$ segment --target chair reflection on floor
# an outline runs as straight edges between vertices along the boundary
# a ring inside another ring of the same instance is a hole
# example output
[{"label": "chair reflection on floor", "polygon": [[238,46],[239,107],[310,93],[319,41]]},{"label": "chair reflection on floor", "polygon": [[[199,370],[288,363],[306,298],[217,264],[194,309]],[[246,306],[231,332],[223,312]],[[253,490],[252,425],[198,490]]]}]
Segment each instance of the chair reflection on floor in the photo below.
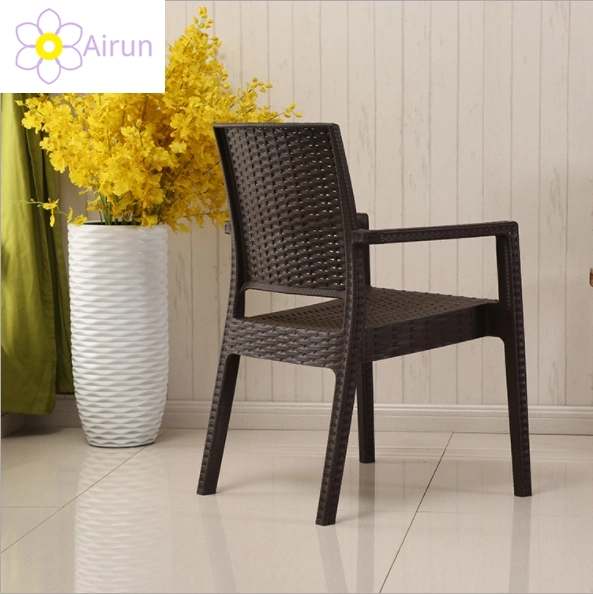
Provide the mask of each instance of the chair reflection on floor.
[{"label": "chair reflection on floor", "polygon": [[199,503],[200,512],[205,539],[208,544],[207,548],[212,568],[215,587],[215,592],[220,593],[236,593],[237,589],[232,562],[230,557],[228,544],[222,521],[218,503],[215,498],[201,499]]},{"label": "chair reflection on floor", "polygon": [[[376,490],[375,464],[371,465],[359,465],[357,536],[356,591],[365,593],[376,591],[378,584],[375,584],[375,568]],[[325,578],[328,592],[335,592],[339,593],[352,591],[348,586],[342,555],[340,549],[336,526],[325,528],[317,528],[317,534]]]},{"label": "chair reflection on floor", "polygon": [[514,593],[525,593],[529,592],[529,573],[531,538],[531,527],[532,501],[529,497],[525,499],[515,499],[513,503],[512,537],[511,546],[510,574],[509,583],[509,592]]}]

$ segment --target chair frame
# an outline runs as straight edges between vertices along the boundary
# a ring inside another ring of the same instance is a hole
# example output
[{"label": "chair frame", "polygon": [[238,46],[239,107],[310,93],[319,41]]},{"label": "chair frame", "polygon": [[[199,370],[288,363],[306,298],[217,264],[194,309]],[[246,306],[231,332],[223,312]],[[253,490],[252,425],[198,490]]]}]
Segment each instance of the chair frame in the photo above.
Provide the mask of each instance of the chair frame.
[{"label": "chair frame", "polygon": [[[514,491],[517,497],[531,496],[531,481],[524,330],[518,224],[511,221],[401,229],[369,230],[368,215],[356,212],[345,153],[338,126],[331,124],[300,124],[223,124],[214,126],[229,199],[232,245],[232,266],[228,308],[197,493],[205,496],[216,492],[229,424],[240,358],[246,356],[330,368],[335,373],[336,381],[316,522],[319,526],[335,524],[355,397],[357,402],[360,463],[373,463],[375,459],[372,361],[426,350],[488,336],[498,337],[504,342]],[[239,196],[228,136],[237,130],[251,132],[273,127],[284,130],[310,130],[328,135],[335,160],[342,212],[345,259],[344,287],[302,288],[258,281],[250,277],[242,239],[248,231],[240,215]],[[475,304],[455,311],[369,328],[365,323],[366,302],[371,294],[369,246],[373,245],[472,238],[495,236],[499,300],[476,300]],[[291,328],[289,341],[286,328],[272,315],[245,317],[245,292],[250,289],[334,297],[344,301],[342,329]]]}]

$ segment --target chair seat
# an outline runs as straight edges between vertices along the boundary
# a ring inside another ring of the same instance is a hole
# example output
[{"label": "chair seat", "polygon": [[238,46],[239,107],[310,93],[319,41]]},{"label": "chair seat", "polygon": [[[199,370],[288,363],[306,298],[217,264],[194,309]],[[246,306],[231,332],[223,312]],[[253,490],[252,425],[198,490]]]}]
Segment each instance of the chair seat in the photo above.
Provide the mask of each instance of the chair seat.
[{"label": "chair seat", "polygon": [[[495,304],[494,300],[457,296],[377,288],[367,288],[366,293],[366,312],[365,327],[370,330],[382,327],[408,323],[471,309],[484,304]],[[344,312],[344,303],[340,298],[317,304],[248,317],[244,319],[280,327],[331,332],[338,332],[342,329]]]}]

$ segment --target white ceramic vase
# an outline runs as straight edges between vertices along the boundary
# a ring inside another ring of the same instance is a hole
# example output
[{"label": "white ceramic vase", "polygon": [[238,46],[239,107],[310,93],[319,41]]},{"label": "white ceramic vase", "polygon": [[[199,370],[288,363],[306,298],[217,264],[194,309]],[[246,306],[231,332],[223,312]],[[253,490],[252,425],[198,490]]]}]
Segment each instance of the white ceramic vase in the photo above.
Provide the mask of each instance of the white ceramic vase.
[{"label": "white ceramic vase", "polygon": [[133,226],[90,224],[79,226],[69,224],[68,231],[70,299],[71,313],[72,358],[76,403],[86,437],[90,445],[106,447],[129,447],[145,445],[155,441],[163,416],[167,391],[169,352],[168,331],[167,230],[163,224],[148,228]]}]

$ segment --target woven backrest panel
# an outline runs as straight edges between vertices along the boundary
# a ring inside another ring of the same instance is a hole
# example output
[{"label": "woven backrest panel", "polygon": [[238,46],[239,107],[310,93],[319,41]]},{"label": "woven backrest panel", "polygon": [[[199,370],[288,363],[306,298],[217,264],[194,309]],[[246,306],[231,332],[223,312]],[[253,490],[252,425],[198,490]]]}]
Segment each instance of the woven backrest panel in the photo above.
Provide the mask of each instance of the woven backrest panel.
[{"label": "woven backrest panel", "polygon": [[345,287],[346,264],[344,214],[347,220],[351,220],[350,196],[343,196],[349,183],[339,179],[340,171],[344,171],[345,163],[343,158],[339,169],[335,146],[336,133],[341,147],[337,126],[327,125],[286,124],[282,125],[241,125],[217,126],[217,135],[220,141],[222,131],[228,147],[228,162],[223,158],[233,225],[239,225],[246,282],[282,287],[285,291],[319,295],[320,290],[342,292]]}]

